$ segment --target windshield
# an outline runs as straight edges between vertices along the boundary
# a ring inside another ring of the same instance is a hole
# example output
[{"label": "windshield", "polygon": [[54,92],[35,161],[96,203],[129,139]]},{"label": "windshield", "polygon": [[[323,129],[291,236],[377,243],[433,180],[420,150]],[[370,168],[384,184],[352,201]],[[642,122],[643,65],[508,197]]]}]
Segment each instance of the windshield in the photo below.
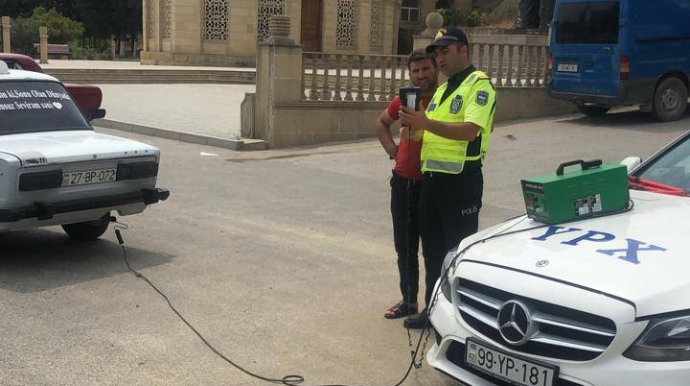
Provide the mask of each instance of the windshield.
[{"label": "windshield", "polygon": [[6,81],[0,83],[0,135],[49,131],[82,130],[91,130],[90,126],[72,100],[69,94],[60,83],[46,81]]},{"label": "windshield", "polygon": [[665,193],[680,195],[673,192],[674,189],[679,190],[686,195],[690,188],[690,136],[687,136],[683,141],[679,143],[643,169],[639,172],[635,172],[635,177],[639,178],[642,183],[647,183],[643,190],[650,190]]},{"label": "windshield", "polygon": [[588,2],[562,3],[559,8],[557,21],[556,36],[556,43],[563,44],[617,44],[619,33],[620,3],[616,1],[610,2]]}]

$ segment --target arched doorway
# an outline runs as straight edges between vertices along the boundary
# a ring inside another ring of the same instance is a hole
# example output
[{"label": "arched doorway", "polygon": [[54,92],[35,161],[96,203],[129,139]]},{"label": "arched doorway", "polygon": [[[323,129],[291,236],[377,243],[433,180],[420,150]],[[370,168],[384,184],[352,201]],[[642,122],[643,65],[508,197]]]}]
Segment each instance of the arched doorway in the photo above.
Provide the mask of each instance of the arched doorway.
[{"label": "arched doorway", "polygon": [[322,26],[323,0],[302,0],[301,17],[301,43],[304,51],[309,52],[322,52]]}]

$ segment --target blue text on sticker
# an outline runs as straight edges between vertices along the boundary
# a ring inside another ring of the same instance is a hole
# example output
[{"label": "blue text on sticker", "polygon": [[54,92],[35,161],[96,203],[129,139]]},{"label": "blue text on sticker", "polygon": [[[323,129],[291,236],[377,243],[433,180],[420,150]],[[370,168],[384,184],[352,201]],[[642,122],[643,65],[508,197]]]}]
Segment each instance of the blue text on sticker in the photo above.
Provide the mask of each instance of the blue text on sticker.
[{"label": "blue text on sticker", "polygon": [[[578,247],[582,243],[588,242],[595,243],[606,243],[615,242],[618,238],[614,235],[609,233],[596,231],[587,231],[576,228],[567,228],[556,226],[550,226],[542,236],[532,238],[532,240],[540,241],[544,241],[556,235],[569,234],[569,236],[576,236],[576,232],[581,233],[577,237],[561,242],[560,244]],[[640,264],[639,255],[640,252],[667,252],[665,248],[632,239],[626,238],[625,240],[627,245],[617,249],[599,249],[596,252],[623,260],[633,264]]]}]

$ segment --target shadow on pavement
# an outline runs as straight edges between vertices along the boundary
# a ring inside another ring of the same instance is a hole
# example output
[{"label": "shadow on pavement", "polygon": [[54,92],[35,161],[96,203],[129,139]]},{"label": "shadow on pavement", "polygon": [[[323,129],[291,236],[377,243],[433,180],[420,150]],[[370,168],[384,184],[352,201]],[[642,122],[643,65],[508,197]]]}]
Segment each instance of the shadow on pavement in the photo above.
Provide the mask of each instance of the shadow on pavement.
[{"label": "shadow on pavement", "polygon": [[582,116],[560,120],[559,122],[567,124],[571,124],[583,127],[604,127],[607,129],[620,129],[649,132],[649,131],[664,132],[674,132],[678,130],[678,123],[685,121],[690,120],[690,108],[685,115],[679,122],[659,122],[655,120],[647,113],[642,112],[638,110],[630,111],[612,112],[602,117],[597,118]]},{"label": "shadow on pavement", "polygon": [[[0,233],[0,288],[20,293],[29,293],[43,291],[123,274],[129,272],[124,261],[122,249],[118,244],[107,240],[99,240],[91,242],[82,242],[74,241],[60,231],[38,230]],[[173,256],[141,250],[131,247],[127,247],[129,261],[134,269],[143,269],[168,263],[175,257]]]}]

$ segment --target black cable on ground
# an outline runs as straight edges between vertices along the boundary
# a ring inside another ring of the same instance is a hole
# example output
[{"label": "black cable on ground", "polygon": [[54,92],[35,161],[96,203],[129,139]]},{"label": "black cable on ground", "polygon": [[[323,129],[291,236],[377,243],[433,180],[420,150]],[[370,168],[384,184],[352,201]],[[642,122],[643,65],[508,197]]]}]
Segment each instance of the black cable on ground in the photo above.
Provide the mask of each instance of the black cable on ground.
[{"label": "black cable on ground", "polygon": [[[209,349],[224,361],[245,374],[253,378],[266,382],[274,384],[290,386],[304,386],[305,378],[301,375],[287,375],[281,378],[274,378],[263,376],[248,370],[231,360],[212,345],[174,306],[168,297],[145,276],[133,268],[130,264],[121,231],[116,227],[115,231],[118,242],[122,250],[125,263],[129,271],[138,278],[144,281],[160,295],[167,303],[169,307],[177,316],[204,344]],[[415,364],[415,359],[421,343],[421,339],[425,334],[421,335],[416,348],[415,353],[409,365],[405,374],[401,380],[393,386],[400,386],[406,380]],[[358,385],[334,384],[318,384],[312,386],[360,386]]]},{"label": "black cable on ground", "polygon": [[[124,260],[127,267],[136,277],[143,280],[159,294],[167,303],[170,308],[187,327],[214,353],[230,365],[251,377],[269,383],[290,386],[304,386],[305,378],[301,375],[287,375],[282,378],[270,378],[251,372],[233,361],[219,351],[189,322],[183,316],[174,306],[168,297],[145,276],[130,266],[127,254],[127,250],[120,230],[116,225],[115,232],[123,253]],[[448,270],[455,265],[458,258],[475,245],[501,237],[567,223],[576,222],[582,220],[572,220],[554,224],[544,224],[537,226],[508,232],[504,231],[482,239],[475,241],[458,251],[448,267],[442,270],[442,275],[436,292],[432,297],[431,303],[428,307],[428,318],[417,343],[414,353],[407,370],[400,381],[392,386],[399,386],[404,383],[415,366],[420,347],[426,333],[426,339],[430,337],[429,325],[431,312],[439,296],[438,292],[448,279]],[[587,219],[609,216],[629,212],[635,207],[632,199],[628,207],[620,211],[597,216],[592,216]],[[357,386],[344,384],[316,384],[315,386]],[[507,230],[519,225],[522,220],[510,226]]]}]

